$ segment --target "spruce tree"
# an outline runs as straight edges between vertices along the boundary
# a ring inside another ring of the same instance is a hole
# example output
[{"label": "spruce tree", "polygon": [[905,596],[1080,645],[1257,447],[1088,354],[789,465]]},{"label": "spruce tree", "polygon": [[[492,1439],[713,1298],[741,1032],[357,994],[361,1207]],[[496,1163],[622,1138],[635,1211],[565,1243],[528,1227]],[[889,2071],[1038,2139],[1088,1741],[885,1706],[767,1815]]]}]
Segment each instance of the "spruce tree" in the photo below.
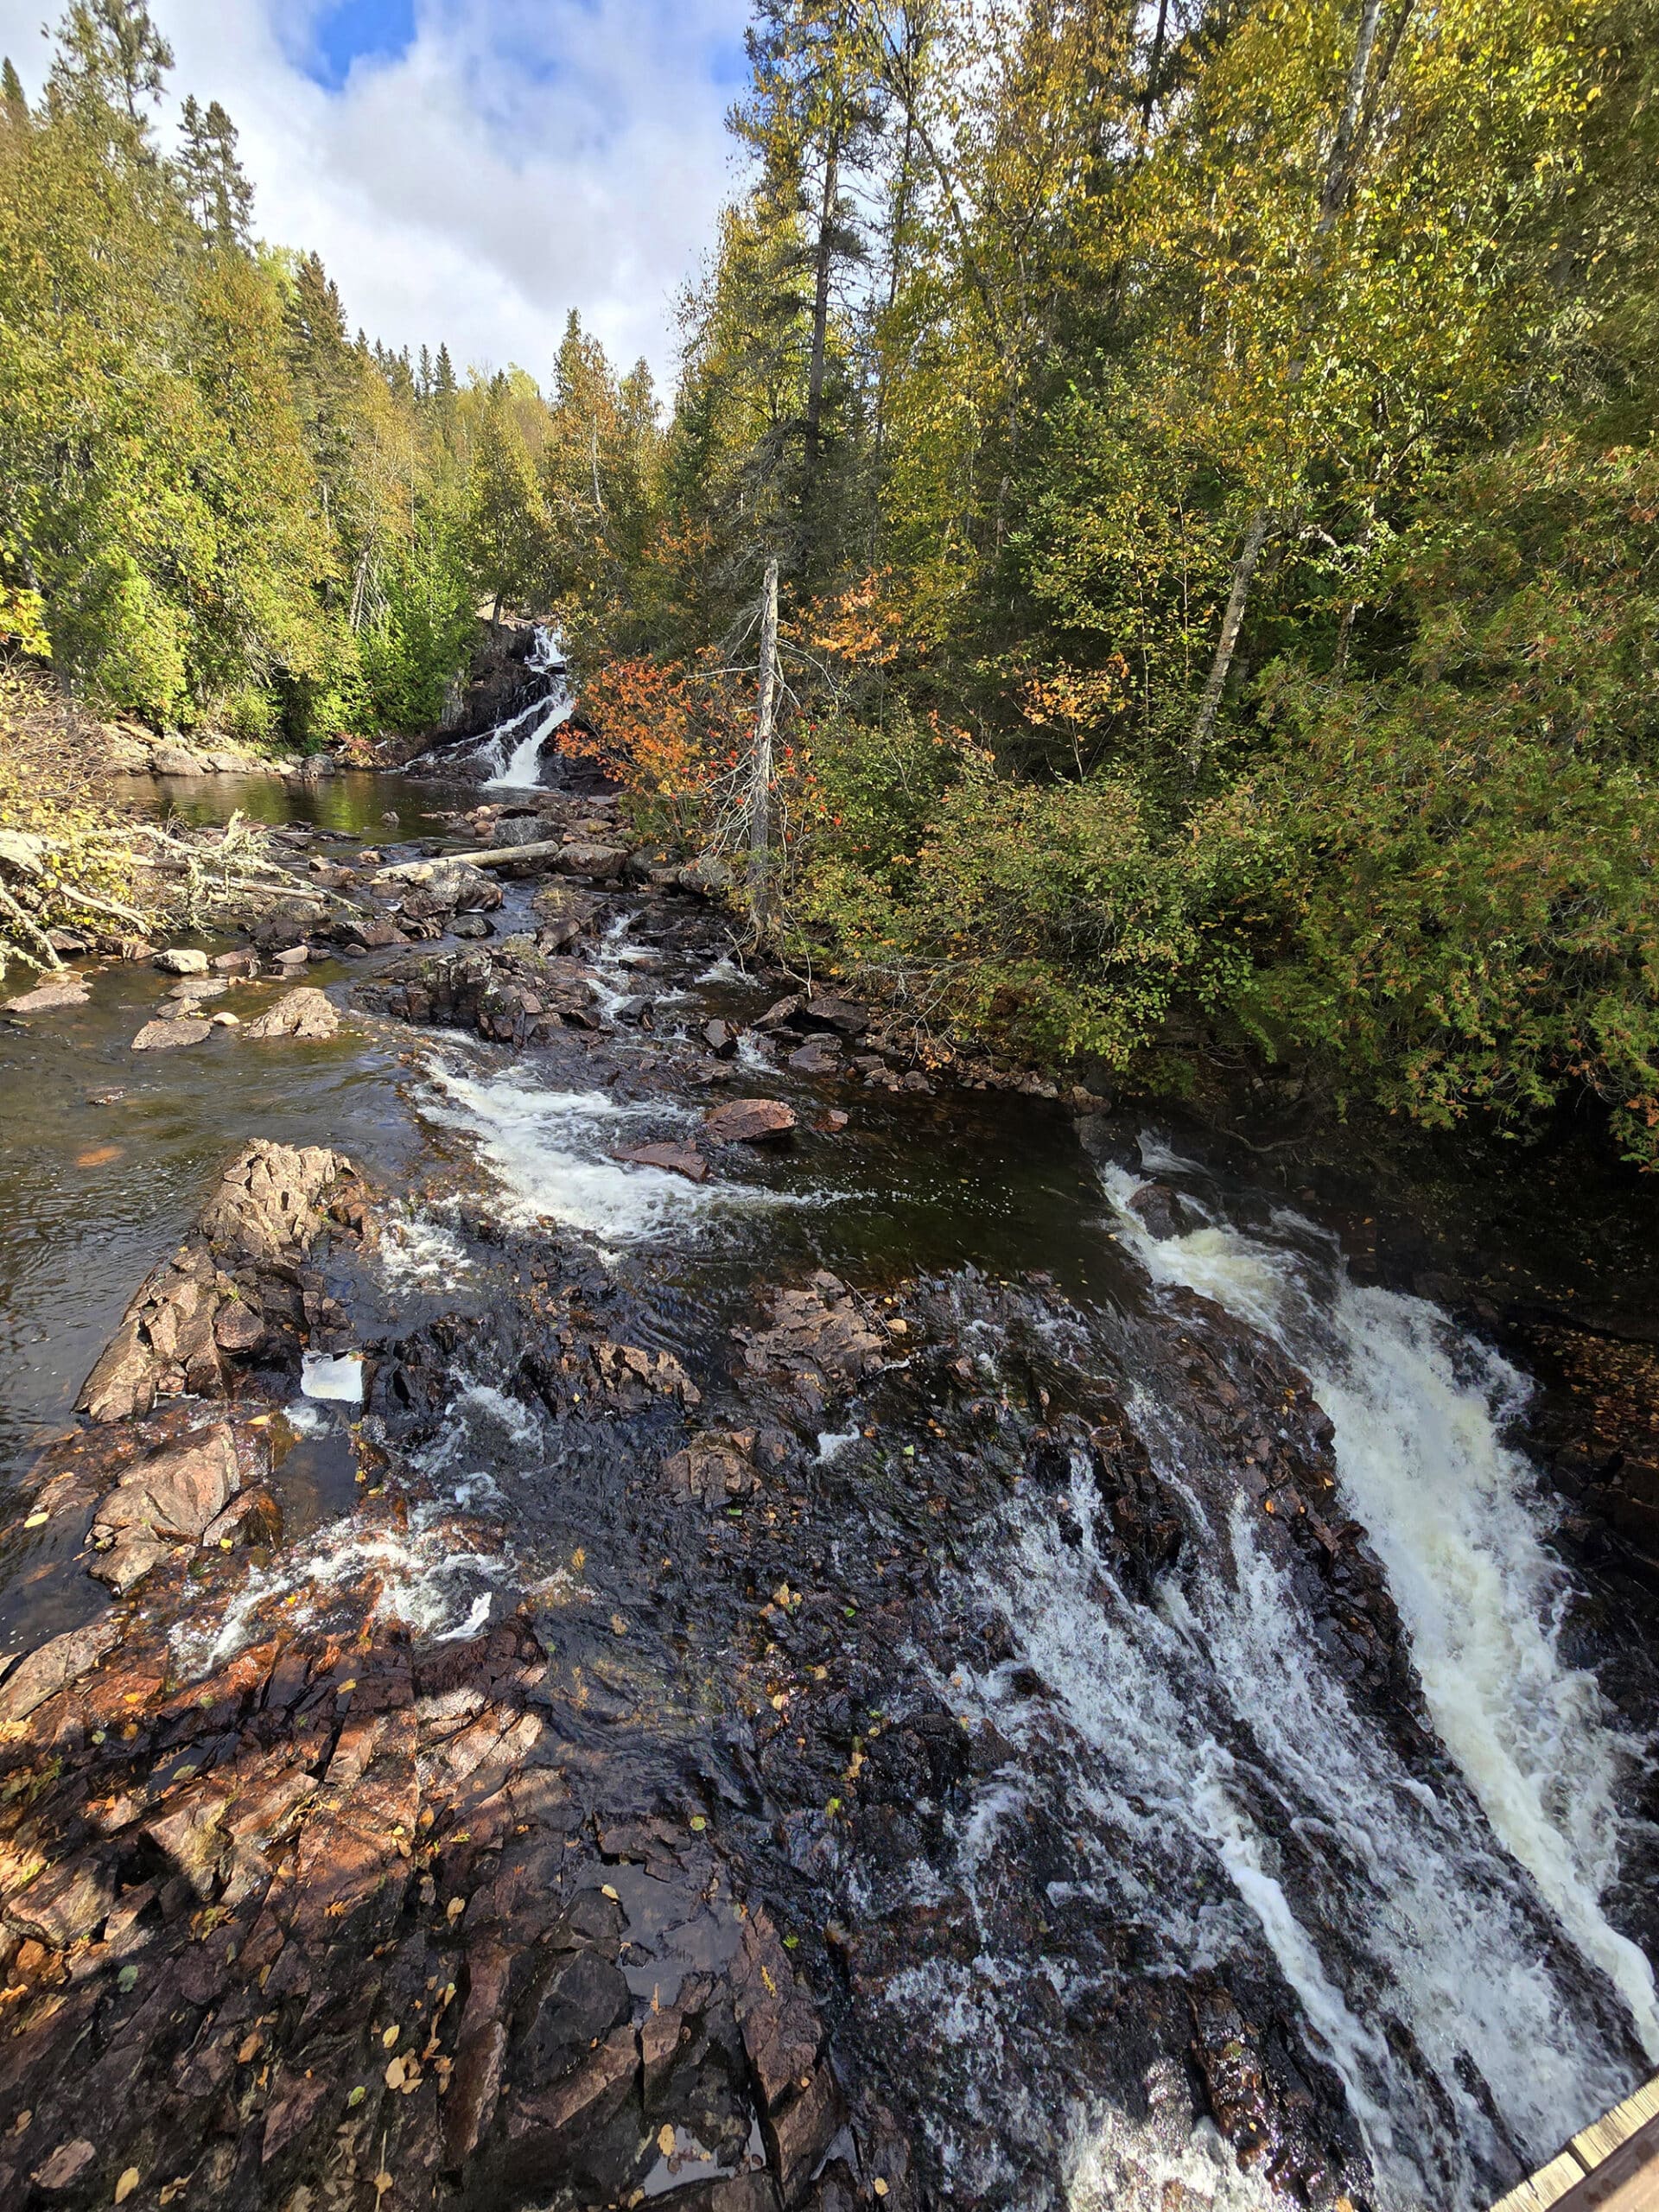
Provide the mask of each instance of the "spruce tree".
[{"label": "spruce tree", "polygon": [[50,94],[72,107],[101,106],[123,118],[132,130],[143,131],[147,124],[146,111],[160,100],[166,74],[174,66],[173,50],[156,26],[144,0],[74,0],[61,22],[49,86]]},{"label": "spruce tree", "polygon": [[218,245],[245,245],[249,243],[252,189],[236,157],[237,133],[225,108],[215,100],[204,111],[193,95],[186,98],[181,118],[181,152],[175,167],[180,186],[191,213],[205,236]]}]

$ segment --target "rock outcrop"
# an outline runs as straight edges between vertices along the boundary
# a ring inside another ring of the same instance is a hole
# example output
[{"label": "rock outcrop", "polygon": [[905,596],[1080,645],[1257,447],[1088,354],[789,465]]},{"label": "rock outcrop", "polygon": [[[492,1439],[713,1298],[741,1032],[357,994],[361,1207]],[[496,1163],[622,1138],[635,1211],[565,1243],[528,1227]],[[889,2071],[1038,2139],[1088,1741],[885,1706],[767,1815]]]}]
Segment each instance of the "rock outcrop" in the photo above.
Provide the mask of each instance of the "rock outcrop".
[{"label": "rock outcrop", "polygon": [[296,1268],[328,1219],[360,1229],[363,1203],[348,1161],[324,1147],[293,1147],[259,1140],[247,1147],[224,1173],[183,1246],[143,1285],[80,1393],[77,1407],[98,1424],[114,1423],[149,1410],[158,1399],[181,1395],[219,1396],[226,1390],[227,1363],[270,1348],[284,1338],[296,1350],[298,1327],[306,1321],[306,1297],[322,1298],[302,1281]]},{"label": "rock outcrop", "polygon": [[248,1039],[263,1041],[283,1038],[318,1040],[334,1037],[339,1030],[339,1016],[322,990],[309,986],[289,990],[264,1014],[246,1025],[244,1033]]}]

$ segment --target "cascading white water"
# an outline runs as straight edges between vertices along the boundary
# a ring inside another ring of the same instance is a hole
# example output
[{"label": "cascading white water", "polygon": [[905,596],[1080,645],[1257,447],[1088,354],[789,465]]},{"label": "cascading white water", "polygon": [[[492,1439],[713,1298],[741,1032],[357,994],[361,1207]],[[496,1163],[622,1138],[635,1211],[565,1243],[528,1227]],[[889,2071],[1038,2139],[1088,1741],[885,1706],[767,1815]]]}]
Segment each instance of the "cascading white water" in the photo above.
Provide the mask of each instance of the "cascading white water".
[{"label": "cascading white water", "polygon": [[1617,1875],[1621,1838],[1618,1791],[1640,1751],[1611,1726],[1595,1678],[1561,1662],[1557,1641],[1566,1576],[1546,1547],[1525,1461],[1503,1441],[1503,1427],[1525,1401],[1525,1383],[1512,1367],[1424,1300],[1352,1284],[1331,1243],[1289,1213],[1277,1217],[1286,1242],[1272,1244],[1216,1221],[1182,1237],[1154,1239],[1126,1205],[1137,1179],[1109,1166],[1102,1179],[1122,1213],[1121,1232],[1155,1279],[1198,1291],[1269,1336],[1306,1370],[1335,1427],[1339,1483],[1388,1572],[1437,1732],[1465,1775],[1500,1842],[1527,1871],[1571,1942],[1618,1989],[1649,2056],[1659,2063],[1659,2012],[1653,1970],[1640,1949],[1610,1925],[1600,1902]]},{"label": "cascading white water", "polygon": [[[1128,1207],[1143,1178],[1104,1167],[1114,1231],[1160,1285],[1196,1289],[1264,1334],[1307,1372],[1334,1425],[1339,1489],[1384,1567],[1447,1763],[1442,1770],[1408,1755],[1336,1664],[1292,1574],[1262,1540],[1261,1510],[1231,1479],[1201,1415],[1179,1390],[1131,1389],[1127,1408],[1160,1480],[1183,1501],[1190,1539],[1152,1594],[1124,1586],[1091,1468],[1077,1459],[1062,1516],[1039,1487],[1015,1496],[945,1602],[957,1617],[1001,1619],[1001,1664],[939,1676],[938,1690],[967,1720],[990,1722],[1015,1754],[957,1821],[957,1870],[978,1924],[980,1955],[950,1988],[899,1994],[1000,2023],[998,2037],[968,2032],[950,2096],[998,2109],[1011,2071],[1001,2052],[1010,1982],[1074,1974],[1068,1959],[1010,1957],[997,1946],[1001,1885],[1036,1836],[1065,1835],[1076,1871],[1047,1886],[1056,1916],[1103,1906],[1112,1924],[1137,1927],[1171,1973],[1273,1961],[1299,2004],[1306,2044],[1339,2076],[1388,2212],[1472,2212],[1630,2090],[1659,2049],[1652,1970],[1603,1907],[1627,1838],[1619,1807],[1638,1748],[1619,1734],[1592,1677],[1565,1664],[1556,1643],[1565,1577],[1548,1553],[1524,1461],[1502,1440],[1522,1379],[1423,1302],[1352,1287],[1332,1241],[1287,1215],[1255,1237],[1211,1217],[1189,1236],[1158,1240]],[[1073,2141],[1067,2196],[1074,2212],[1156,2212],[1166,2181],[1188,2158],[1173,2116],[1160,2133],[1093,2099],[1020,2135]],[[1165,1325],[1116,1311],[1058,1327],[1063,1359],[1086,1372],[1161,1374],[1169,1357]],[[1217,2205],[1265,2206],[1275,2194],[1217,2143],[1192,2158]],[[965,2155],[949,2109],[939,2119],[941,2158]]]},{"label": "cascading white water", "polygon": [[525,665],[531,673],[550,678],[547,694],[491,730],[474,754],[489,767],[486,789],[525,789],[540,787],[543,750],[554,731],[569,719],[574,704],[565,677],[563,644],[556,633],[539,624],[535,630],[535,643]]}]

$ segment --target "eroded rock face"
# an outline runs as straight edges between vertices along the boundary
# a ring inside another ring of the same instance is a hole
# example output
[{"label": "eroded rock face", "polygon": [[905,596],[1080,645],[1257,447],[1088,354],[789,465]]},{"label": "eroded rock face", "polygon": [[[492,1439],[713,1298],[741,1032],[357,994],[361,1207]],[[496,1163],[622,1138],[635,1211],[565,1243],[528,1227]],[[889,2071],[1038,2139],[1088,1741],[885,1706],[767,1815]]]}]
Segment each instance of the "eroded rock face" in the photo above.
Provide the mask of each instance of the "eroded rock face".
[{"label": "eroded rock face", "polygon": [[822,1412],[832,1393],[858,1381],[878,1366],[887,1353],[889,1338],[861,1301],[834,1275],[821,1270],[805,1287],[779,1290],[772,1294],[772,1325],[759,1332],[741,1327],[733,1330],[745,1373],[781,1389],[792,1409],[812,1417]]},{"label": "eroded rock face", "polygon": [[148,1411],[161,1398],[181,1395],[219,1396],[226,1390],[225,1359],[247,1356],[303,1320],[303,1287],[268,1270],[288,1269],[308,1251],[330,1212],[343,1224],[360,1225],[363,1212],[348,1162],[324,1147],[297,1148],[261,1141],[248,1147],[223,1174],[185,1245],[142,1287],[81,1391],[77,1408],[97,1423],[113,1423]]},{"label": "eroded rock face", "polygon": [[516,1618],[470,1642],[416,1655],[399,1643],[266,1642],[176,1694],[112,1654],[100,1673],[60,1688],[40,1734],[104,1732],[96,1815],[52,1793],[24,1815],[14,1794],[0,1812],[0,1940],[11,1957],[10,2035],[0,2048],[0,2096],[28,2121],[0,2136],[0,2201],[24,2202],[30,2183],[74,2206],[107,2203],[127,2169],[184,2183],[188,2198],[267,2211],[372,2200],[373,2176],[395,2171],[401,2199],[429,2206],[618,2205],[664,2188],[699,2212],[822,2212],[852,2202],[855,2175],[837,2158],[823,2185],[812,2181],[849,2114],[821,2013],[766,1910],[749,1904],[705,1816],[684,1804],[628,1805],[623,1772],[569,1758],[570,1694],[527,1624]]},{"label": "eroded rock face", "polygon": [[595,1030],[600,1022],[590,976],[574,961],[542,956],[523,940],[508,940],[501,950],[433,956],[403,965],[391,973],[384,1002],[386,1013],[408,1021],[470,1027],[487,1039],[521,1046],[545,1039],[566,1027]]},{"label": "eroded rock face", "polygon": [[236,1442],[229,1425],[219,1423],[181,1444],[141,1461],[99,1503],[91,1534],[98,1553],[92,1572],[119,1594],[125,1592],[177,1546],[200,1544],[229,1504],[240,1482]]}]

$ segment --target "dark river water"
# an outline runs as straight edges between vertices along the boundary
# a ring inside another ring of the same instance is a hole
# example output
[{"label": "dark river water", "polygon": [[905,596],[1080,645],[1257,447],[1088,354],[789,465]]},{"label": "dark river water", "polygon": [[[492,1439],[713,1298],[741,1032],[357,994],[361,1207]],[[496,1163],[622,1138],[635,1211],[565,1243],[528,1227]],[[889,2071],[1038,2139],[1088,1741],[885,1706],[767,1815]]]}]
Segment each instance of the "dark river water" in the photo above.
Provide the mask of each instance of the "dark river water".
[{"label": "dark river water", "polygon": [[[1007,1755],[885,1856],[790,1844],[829,1910],[895,1930],[950,1923],[950,1939],[899,1938],[861,2031],[905,2076],[941,2203],[1265,2207],[1287,2202],[1271,2174],[1238,2166],[1166,2058],[1102,2022],[1166,1987],[1269,1991],[1285,2075],[1382,2206],[1478,2207],[1659,2064],[1653,1970],[1627,1929],[1636,1789],[1645,1754],[1560,1641],[1572,1590],[1551,1547],[1553,1510],[1512,1438],[1528,1380],[1425,1300],[1355,1283],[1330,1232],[1133,1126],[1079,1127],[1054,1103],[989,1092],[829,1092],[753,1058],[753,1084],[812,1112],[842,1096],[849,1128],[741,1164],[704,1186],[616,1160],[619,1143],[683,1131],[706,1102],[585,1078],[572,1065],[356,1013],[328,1042],[254,1044],[227,1030],[183,1052],[132,1054],[170,979],[117,963],[94,974],[91,1004],[0,1027],[0,1478],[16,1487],[73,1401],[138,1281],[186,1230],[219,1163],[251,1135],[341,1149],[395,1202],[365,1315],[382,1333],[448,1312],[486,1318],[493,1269],[530,1234],[576,1240],[633,1306],[636,1338],[695,1361],[758,1293],[827,1268],[874,1301],[906,1295],[989,1402],[1033,1423],[1064,1405],[1097,1425],[1122,1408],[1143,1484],[1180,1535],[1158,1568],[1131,1572],[1085,1454],[1061,1455],[1046,1484],[981,1482],[964,1421],[897,1372],[902,1413],[867,1394],[824,1414],[820,1504],[865,1547],[905,1485],[959,1479],[959,1516],[929,1562],[886,1697],[938,1700]],[[444,1432],[428,1460],[481,1531],[469,1572],[410,1548],[400,1588],[410,1620],[435,1635],[482,1619],[559,1567],[581,1455],[486,1346],[454,1355]],[[1249,1469],[1286,1431],[1286,1375],[1305,1376],[1335,1430],[1332,1518],[1362,1524],[1402,1638],[1411,1727],[1362,1686],[1338,1612],[1313,1613],[1302,1572],[1248,1505]],[[388,776],[346,775],[306,787],[223,778],[156,794],[184,817],[296,821],[348,843],[441,838],[455,793]],[[608,1028],[643,992],[658,1035],[760,1013],[769,995],[712,939],[690,961],[664,951],[622,899],[592,958]],[[353,1479],[340,1416],[325,1399],[296,1405],[287,1558],[268,1571],[292,1601],[322,1598],[348,1541]],[[0,1583],[0,1649],[18,1649],[105,1602],[70,1563],[18,1545]],[[1131,1202],[1154,1180],[1185,1194],[1179,1234],[1154,1236]],[[1259,1442],[1222,1444],[1211,1408],[1243,1398]],[[376,959],[308,970],[343,1006]],[[245,1015],[276,988],[254,982],[218,1001]],[[514,887],[495,927],[511,931],[530,893]],[[664,1654],[699,1648],[695,1616]]]}]

